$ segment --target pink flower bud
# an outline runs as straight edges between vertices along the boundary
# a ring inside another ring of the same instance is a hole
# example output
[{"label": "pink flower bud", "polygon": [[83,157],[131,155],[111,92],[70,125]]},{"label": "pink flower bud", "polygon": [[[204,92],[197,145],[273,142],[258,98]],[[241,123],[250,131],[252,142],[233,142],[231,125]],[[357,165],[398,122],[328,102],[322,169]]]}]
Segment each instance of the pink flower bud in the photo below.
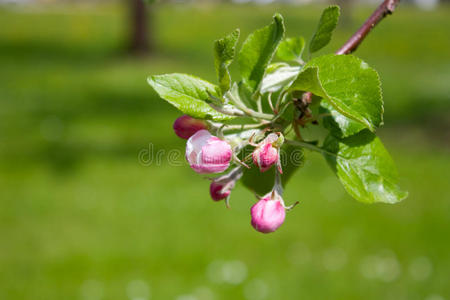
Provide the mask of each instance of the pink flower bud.
[{"label": "pink flower bud", "polygon": [[261,172],[267,171],[272,165],[276,164],[279,160],[279,147],[273,145],[278,141],[278,135],[273,133],[268,135],[254,151],[252,154],[252,157],[255,165],[259,168]]},{"label": "pink flower bud", "polygon": [[211,198],[215,201],[219,201],[228,197],[231,193],[231,189],[224,189],[225,186],[217,182],[213,181],[210,186],[210,192]]},{"label": "pink flower bud", "polygon": [[186,158],[192,168],[198,173],[219,173],[225,171],[229,166],[232,155],[232,150],[230,145],[226,142],[212,135],[206,130],[199,130],[187,140]]},{"label": "pink flower bud", "polygon": [[285,210],[283,200],[276,192],[271,192],[265,196],[255,204],[251,207],[251,223],[254,228],[258,231],[262,233],[268,233],[273,232],[279,228],[283,224],[285,217]]},{"label": "pink flower bud", "polygon": [[207,123],[201,120],[195,119],[187,115],[184,115],[176,119],[173,125],[174,132],[175,132],[177,136],[184,139],[188,139],[198,131],[203,129],[207,129]]},{"label": "pink flower bud", "polygon": [[[243,173],[242,167],[238,166],[228,173],[219,177],[214,178],[210,186],[210,192],[211,198],[215,201],[219,201],[228,197],[231,193],[231,191],[234,187],[237,181],[242,177]],[[228,198],[226,203],[228,207]]]}]

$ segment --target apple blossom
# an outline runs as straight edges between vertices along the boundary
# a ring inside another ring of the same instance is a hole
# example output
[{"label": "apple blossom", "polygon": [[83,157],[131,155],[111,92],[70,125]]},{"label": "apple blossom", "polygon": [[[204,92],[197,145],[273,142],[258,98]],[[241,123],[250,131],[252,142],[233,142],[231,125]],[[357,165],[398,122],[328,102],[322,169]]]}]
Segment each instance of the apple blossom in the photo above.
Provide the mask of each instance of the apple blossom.
[{"label": "apple blossom", "polygon": [[224,171],[229,167],[232,156],[232,150],[230,145],[226,141],[222,140],[217,137],[212,135],[206,130],[199,130],[188,139],[186,149],[186,158],[192,169],[198,173],[219,173]]}]

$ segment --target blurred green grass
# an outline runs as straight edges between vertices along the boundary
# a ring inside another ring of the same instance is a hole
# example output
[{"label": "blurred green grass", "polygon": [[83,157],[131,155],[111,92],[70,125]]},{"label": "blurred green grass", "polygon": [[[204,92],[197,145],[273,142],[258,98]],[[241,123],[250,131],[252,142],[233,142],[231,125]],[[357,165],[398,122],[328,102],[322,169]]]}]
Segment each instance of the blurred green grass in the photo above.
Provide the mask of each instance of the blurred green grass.
[{"label": "blurred green grass", "polygon": [[[184,144],[171,131],[172,121],[179,113],[157,98],[145,81],[146,75],[173,72],[193,73],[214,82],[212,41],[237,27],[241,28],[243,36],[268,22],[273,12],[278,11],[285,15],[289,35],[311,36],[320,11],[319,7],[267,6],[192,6],[184,5],[160,5],[155,13],[155,36],[158,52],[144,61],[125,56],[126,15],[120,6],[66,6],[0,8],[0,269],[0,299],[125,299],[150,298],[145,286],[149,286],[152,299],[412,299],[428,299],[434,295],[449,298],[450,256],[448,234],[450,212],[448,183],[450,164],[448,141],[450,98],[450,41],[448,34],[450,9],[444,6],[434,12],[422,12],[402,5],[394,15],[379,25],[356,53],[378,70],[383,81],[387,127],[379,131],[398,163],[403,186],[410,191],[410,198],[398,205],[362,205],[348,198],[319,155],[308,154],[308,164],[294,176],[285,196],[287,202],[301,201],[277,233],[267,236],[256,233],[249,224],[249,209],[254,197],[240,186],[233,192],[231,211],[208,198],[208,182],[193,174],[180,157],[176,159],[182,167],[167,162],[170,149],[182,151]],[[367,8],[357,9],[351,23],[341,25],[329,49],[338,48],[371,10]],[[162,154],[162,163],[145,166],[137,160],[139,152],[150,144]]]}]

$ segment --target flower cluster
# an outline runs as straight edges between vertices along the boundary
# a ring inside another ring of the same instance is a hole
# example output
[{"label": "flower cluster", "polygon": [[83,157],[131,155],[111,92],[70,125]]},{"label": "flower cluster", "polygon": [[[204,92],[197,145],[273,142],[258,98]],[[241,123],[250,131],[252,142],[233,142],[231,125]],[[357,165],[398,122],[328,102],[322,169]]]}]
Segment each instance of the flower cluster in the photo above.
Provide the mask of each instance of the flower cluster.
[{"label": "flower cluster", "polygon": [[251,157],[254,164],[261,172],[265,172],[275,166],[276,178],[273,191],[259,198],[258,202],[251,207],[251,224],[258,232],[267,233],[275,231],[283,224],[285,217],[285,211],[293,207],[286,207],[282,198],[282,189],[280,177],[282,170],[280,156],[280,149],[284,141],[284,136],[279,132],[271,132],[266,135],[267,130],[261,130],[257,129],[242,131],[238,134],[224,135],[222,124],[195,119],[184,114],[175,121],[173,127],[177,136],[187,140],[186,149],[186,159],[193,170],[198,173],[205,174],[223,173],[233,165],[230,171],[220,176],[211,179],[210,190],[210,195],[213,201],[225,200],[227,207],[229,206],[229,199],[236,182],[243,176],[245,169],[250,167],[246,164],[247,158],[239,159],[238,154],[246,147],[253,147]]},{"label": "flower cluster", "polygon": [[[380,140],[374,133],[383,123],[383,103],[380,79],[375,70],[362,60],[352,55],[312,55],[329,43],[339,16],[339,6],[329,6],[323,12],[314,35],[307,43],[302,36],[285,37],[284,18],[279,14],[275,14],[270,24],[251,33],[238,49],[240,33],[238,29],[214,42],[214,62],[217,78],[217,85],[193,75],[177,73],[149,76],[148,82],[159,96],[185,114],[176,120],[173,127],[179,137],[187,140],[186,158],[193,171],[202,174],[219,174],[211,180],[209,191],[212,199],[217,202],[223,201],[228,208],[231,194],[238,181],[255,193],[259,193],[258,202],[251,207],[251,224],[259,232],[266,233],[276,231],[284,221],[286,212],[295,205],[286,206],[283,200],[282,179],[285,186],[291,176],[304,162],[303,150],[320,153],[349,194],[355,199],[364,203],[397,203],[409,194],[398,186],[399,179],[392,159]],[[388,1],[384,1],[374,14],[382,17]],[[234,60],[238,64],[239,74],[232,73],[230,67]],[[345,46],[336,52],[342,54],[350,53],[352,49]]]}]

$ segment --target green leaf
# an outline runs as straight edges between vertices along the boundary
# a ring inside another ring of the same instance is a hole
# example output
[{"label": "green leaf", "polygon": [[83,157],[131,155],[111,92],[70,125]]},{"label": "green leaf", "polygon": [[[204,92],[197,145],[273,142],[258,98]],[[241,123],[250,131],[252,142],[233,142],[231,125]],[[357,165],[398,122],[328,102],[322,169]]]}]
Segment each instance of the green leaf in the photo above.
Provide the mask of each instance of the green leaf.
[{"label": "green leaf", "polygon": [[281,42],[279,46],[277,51],[277,55],[280,59],[288,61],[302,61],[301,57],[303,53],[305,44],[305,41],[303,37],[297,37],[293,38],[287,38]]},{"label": "green leaf", "polygon": [[[252,98],[252,91],[250,91],[247,85],[245,85],[242,81],[237,84],[238,86],[238,94],[242,102],[248,107],[255,109],[257,109],[257,107],[256,100],[255,102]],[[233,85],[232,88],[233,90]]]},{"label": "green leaf", "polygon": [[238,61],[243,82],[251,91],[253,93],[258,90],[266,69],[272,59],[277,48],[284,35],[285,29],[282,15],[276,14],[273,18],[273,22],[269,25],[250,34],[244,43],[240,52]]},{"label": "green leaf", "polygon": [[223,94],[230,89],[231,83],[231,77],[228,68],[232,62],[234,58],[235,54],[235,50],[240,33],[239,29],[236,29],[235,31],[223,38],[215,41],[214,45],[215,67],[219,83],[220,88]]},{"label": "green leaf", "polygon": [[362,124],[373,131],[382,124],[383,106],[381,91],[381,84],[377,72],[357,57],[350,55],[336,55],[332,54],[318,57],[313,59],[307,63],[302,71],[292,85],[291,90],[309,91],[329,102],[337,111],[345,116]]},{"label": "green leaf", "polygon": [[300,66],[291,66],[284,64],[277,63],[275,68],[270,66],[266,69],[268,70],[262,81],[261,88],[260,90],[262,94],[269,92],[276,92],[289,87],[296,78],[300,72],[301,68]]},{"label": "green leaf", "polygon": [[309,49],[310,53],[316,52],[317,51],[324,47],[330,42],[333,32],[336,27],[340,14],[340,10],[339,6],[333,5],[335,6],[330,6],[325,9],[322,13],[318,26],[315,33],[312,38],[309,45]]},{"label": "green leaf", "polygon": [[324,127],[330,130],[330,133],[336,137],[342,138],[343,137],[347,137],[357,133],[366,128],[364,125],[360,123],[346,117],[340,113],[331,105],[325,101],[321,101],[319,111],[320,114],[329,114],[329,116],[324,117],[322,122],[323,122]]},{"label": "green leaf", "polygon": [[159,95],[162,98],[177,108],[184,113],[199,119],[209,119],[219,121],[228,120],[234,118],[234,117],[220,113],[209,106],[207,102],[211,95],[218,98],[218,87],[206,81],[190,75],[174,73],[175,74],[155,75],[148,77],[148,82]]},{"label": "green leaf", "polygon": [[[246,169],[241,181],[247,188],[261,196],[266,194],[271,191],[274,185],[276,166],[273,167],[265,172],[261,172],[255,165],[251,165],[251,169]],[[282,146],[280,155],[283,173],[281,177],[282,183],[284,187],[297,169],[304,165],[304,153],[302,149],[286,144]],[[252,149],[243,153],[250,154],[254,147],[245,149]]]},{"label": "green leaf", "polygon": [[326,152],[324,155],[328,163],[332,168],[349,194],[357,200],[362,202],[369,203],[383,202],[384,203],[395,203],[400,201],[407,197],[407,192],[401,190],[398,186],[398,177],[395,165],[392,159],[380,140],[374,134],[367,130],[364,130],[359,133],[350,137],[343,139],[339,139],[330,135],[326,139],[323,147]]}]

